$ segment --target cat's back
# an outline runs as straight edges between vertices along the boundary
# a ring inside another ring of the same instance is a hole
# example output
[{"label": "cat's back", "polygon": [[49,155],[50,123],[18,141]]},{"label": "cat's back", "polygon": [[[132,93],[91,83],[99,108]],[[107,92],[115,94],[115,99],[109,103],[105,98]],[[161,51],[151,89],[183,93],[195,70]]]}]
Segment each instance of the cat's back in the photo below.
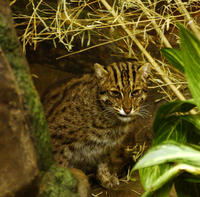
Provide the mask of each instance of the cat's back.
[{"label": "cat's back", "polygon": [[[104,150],[103,146],[111,143],[107,143],[108,139],[104,139],[103,131],[107,129],[101,125],[97,125],[100,115],[99,107],[96,102],[97,98],[96,97],[97,87],[96,80],[94,75],[86,74],[79,78],[75,78],[67,82],[57,84],[49,90],[46,94],[43,101],[48,124],[50,130],[54,154],[56,161],[66,167],[65,161],[69,161],[72,166],[79,166],[80,161],[84,160],[90,163],[95,164]],[[70,154],[73,153],[73,160],[65,158],[65,152],[70,158]],[[83,168],[87,170],[87,166]]]},{"label": "cat's back", "polygon": [[63,80],[56,83],[52,86],[48,88],[48,89],[45,93],[42,98],[42,102],[44,106],[45,113],[47,120],[47,121],[51,123],[55,118],[57,116],[67,113],[71,107],[76,101],[76,105],[79,99],[83,97],[83,95],[88,94],[88,89],[92,84],[93,76],[89,74],[86,74],[80,77],[75,77],[69,80]]}]

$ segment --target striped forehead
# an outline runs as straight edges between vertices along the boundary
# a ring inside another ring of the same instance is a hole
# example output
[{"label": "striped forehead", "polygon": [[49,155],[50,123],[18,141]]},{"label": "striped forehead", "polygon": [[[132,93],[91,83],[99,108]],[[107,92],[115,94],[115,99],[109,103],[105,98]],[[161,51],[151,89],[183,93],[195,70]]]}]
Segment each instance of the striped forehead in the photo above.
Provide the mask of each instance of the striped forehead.
[{"label": "striped forehead", "polygon": [[111,79],[115,84],[116,87],[120,90],[121,90],[125,87],[129,86],[129,87],[133,88],[134,83],[136,75],[135,68],[135,66],[130,62],[117,62],[108,66],[107,69],[110,74]]}]

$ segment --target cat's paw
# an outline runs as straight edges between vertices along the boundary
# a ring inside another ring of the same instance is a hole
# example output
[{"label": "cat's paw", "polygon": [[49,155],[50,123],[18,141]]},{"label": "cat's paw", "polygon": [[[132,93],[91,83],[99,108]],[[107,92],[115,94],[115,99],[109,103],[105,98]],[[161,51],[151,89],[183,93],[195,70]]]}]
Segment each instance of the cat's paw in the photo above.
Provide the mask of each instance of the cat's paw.
[{"label": "cat's paw", "polygon": [[111,173],[107,163],[102,163],[98,165],[97,176],[100,181],[102,186],[108,189],[115,187],[119,185],[119,180],[116,173]]},{"label": "cat's paw", "polygon": [[109,177],[105,176],[100,180],[101,182],[101,184],[104,188],[109,189],[113,188],[119,185],[119,181],[118,177],[114,174],[110,175]]}]

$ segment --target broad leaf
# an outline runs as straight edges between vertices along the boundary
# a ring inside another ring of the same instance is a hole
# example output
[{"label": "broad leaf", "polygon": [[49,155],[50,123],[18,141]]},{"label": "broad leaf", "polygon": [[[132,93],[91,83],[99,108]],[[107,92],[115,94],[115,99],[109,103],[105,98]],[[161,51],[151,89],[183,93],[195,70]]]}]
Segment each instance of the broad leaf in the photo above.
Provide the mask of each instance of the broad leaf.
[{"label": "broad leaf", "polygon": [[176,141],[180,143],[186,143],[187,139],[187,132],[185,132],[187,128],[184,128],[187,126],[182,124],[182,119],[178,116],[172,116],[167,118],[166,117],[165,121],[161,122],[157,130],[154,130],[155,136],[154,134],[154,139],[152,145],[153,146],[157,145],[165,141],[167,141],[171,140]]},{"label": "broad leaf", "polygon": [[186,76],[188,83],[189,88],[197,106],[200,110],[200,42],[191,32],[186,29],[181,25],[178,25],[180,30],[181,44],[182,59],[184,63],[184,68]]},{"label": "broad leaf", "polygon": [[149,190],[142,195],[142,197],[169,197],[170,189],[171,191],[172,183],[170,182],[166,184],[157,190],[155,191]]},{"label": "broad leaf", "polygon": [[171,182],[169,183],[164,184],[166,185],[160,186],[160,187],[156,192],[155,189],[151,190],[152,185],[156,182],[159,177],[166,172],[167,172],[170,170],[171,166],[168,164],[161,164],[163,165],[158,165],[145,168],[139,169],[140,177],[141,182],[143,186],[147,192],[146,192],[141,196],[144,197],[160,197],[160,196],[164,197],[168,197],[172,184]]},{"label": "broad leaf", "polygon": [[187,112],[191,110],[191,109],[195,107],[194,101],[193,100],[190,100],[186,101],[177,101],[169,102],[165,104],[163,104],[158,110],[155,119],[154,123],[153,128],[154,131],[158,131],[157,130],[164,121],[165,123],[165,118],[170,116],[172,114],[176,112]]},{"label": "broad leaf", "polygon": [[183,118],[184,120],[189,122],[196,127],[198,134],[200,134],[200,115],[199,114],[195,115],[190,115],[192,114],[188,115],[182,116],[182,120]]},{"label": "broad leaf", "polygon": [[183,73],[184,73],[184,65],[182,59],[182,54],[180,50],[178,50],[171,48],[162,48],[161,51],[162,53],[169,62],[176,68]]},{"label": "broad leaf", "polygon": [[187,138],[188,132],[190,132],[192,127],[193,128],[194,128],[190,122],[190,124],[182,118],[183,117],[175,112],[187,112],[196,106],[193,104],[193,100],[189,100],[191,101],[176,101],[167,103],[163,105],[158,109],[153,126],[154,135],[153,146],[162,143],[163,141],[170,140],[176,141],[181,143],[185,143],[187,142]]},{"label": "broad leaf", "polygon": [[150,149],[136,164],[133,169],[134,170],[147,167],[164,163],[169,162],[173,162],[182,163],[190,165],[194,165],[200,168],[200,152],[188,146],[177,143],[170,141],[169,140],[168,144],[166,143],[156,146]]},{"label": "broad leaf", "polygon": [[186,182],[189,182],[196,183],[200,184],[200,176],[195,176],[191,174],[185,173],[180,177]]},{"label": "broad leaf", "polygon": [[[199,196],[199,190],[195,188],[197,183],[199,188],[200,176],[200,148],[199,144],[200,140],[200,115],[184,114],[196,106],[200,109],[200,41],[191,33],[179,24],[181,35],[181,49],[180,51],[173,49],[162,49],[162,52],[173,65],[181,71],[185,73],[191,93],[193,97],[193,100],[187,101],[178,101],[167,103],[160,107],[156,115],[153,127],[154,133],[153,147],[138,161],[133,169],[132,168],[131,174],[139,168],[141,181],[146,191],[142,196],[144,197],[159,196],[166,196],[169,190],[168,189],[164,190],[165,186],[171,187],[172,181],[177,180],[177,177],[189,174],[189,176],[175,185],[178,192],[178,195],[182,197]],[[188,186],[191,186],[193,189],[184,192],[180,191],[182,187],[186,187],[188,182]],[[191,146],[182,145],[186,144]]]},{"label": "broad leaf", "polygon": [[145,190],[149,190],[151,187],[152,183],[156,182],[156,181],[160,176],[166,172],[171,168],[170,164],[164,164],[160,165],[157,165],[145,168],[143,168],[139,169],[140,178],[142,185],[143,186]]},{"label": "broad leaf", "polygon": [[[194,177],[192,181],[187,181],[188,177],[188,176],[192,176],[188,174],[182,174],[182,175],[178,177],[175,181],[175,186],[176,192],[178,196],[179,197],[199,197],[200,195],[200,183],[196,183],[194,180]],[[200,182],[199,176],[198,179]],[[197,176],[196,179],[197,181]]]},{"label": "broad leaf", "polygon": [[[161,188],[166,184],[171,182],[174,178],[178,176],[185,171],[191,173],[195,175],[200,175],[200,167],[193,166],[193,165],[182,164],[178,164],[174,166],[173,166],[167,171],[159,177],[158,178],[155,182],[151,182],[149,186],[146,190],[146,191],[143,195],[143,197],[152,196],[153,192]],[[164,196],[162,195],[161,195],[162,197]]]},{"label": "broad leaf", "polygon": [[[199,127],[200,122],[199,115],[174,115],[167,117],[164,121],[160,122],[160,125],[158,125],[158,129],[154,132],[154,137],[152,145],[154,146],[166,141],[172,140],[183,144],[187,143],[194,144],[198,144],[200,141],[200,131]],[[197,149],[199,149],[198,146]]]}]

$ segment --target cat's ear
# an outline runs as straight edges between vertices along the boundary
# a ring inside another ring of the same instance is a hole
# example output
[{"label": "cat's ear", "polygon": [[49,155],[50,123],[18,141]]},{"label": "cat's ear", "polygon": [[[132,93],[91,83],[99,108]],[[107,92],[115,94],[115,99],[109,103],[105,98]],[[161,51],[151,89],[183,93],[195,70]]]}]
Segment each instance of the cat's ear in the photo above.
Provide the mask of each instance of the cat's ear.
[{"label": "cat's ear", "polygon": [[149,63],[145,63],[145,64],[141,66],[138,70],[143,79],[147,79],[150,73],[151,69],[151,64]]},{"label": "cat's ear", "polygon": [[97,63],[95,63],[94,66],[96,77],[101,80],[106,78],[108,74],[108,71],[105,70],[103,66]]}]

